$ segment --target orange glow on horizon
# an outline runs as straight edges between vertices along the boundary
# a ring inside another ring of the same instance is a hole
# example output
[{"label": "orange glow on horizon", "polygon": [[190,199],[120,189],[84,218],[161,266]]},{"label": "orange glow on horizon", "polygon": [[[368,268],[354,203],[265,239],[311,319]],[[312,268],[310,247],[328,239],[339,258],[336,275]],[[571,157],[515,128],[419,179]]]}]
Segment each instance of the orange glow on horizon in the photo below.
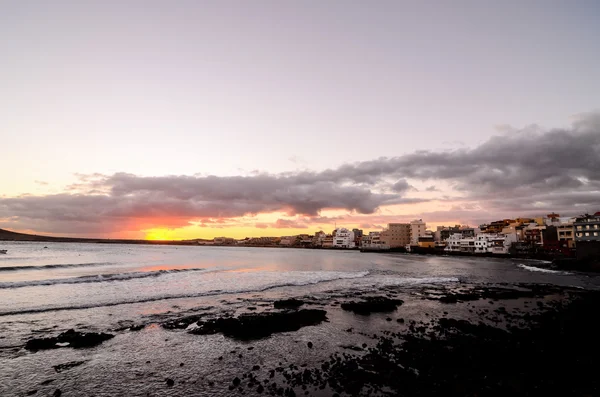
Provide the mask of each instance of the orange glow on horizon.
[{"label": "orange glow on horizon", "polygon": [[177,240],[182,239],[177,237],[177,233],[174,230],[157,228],[155,229],[151,229],[146,231],[145,240],[159,241],[172,240]]}]

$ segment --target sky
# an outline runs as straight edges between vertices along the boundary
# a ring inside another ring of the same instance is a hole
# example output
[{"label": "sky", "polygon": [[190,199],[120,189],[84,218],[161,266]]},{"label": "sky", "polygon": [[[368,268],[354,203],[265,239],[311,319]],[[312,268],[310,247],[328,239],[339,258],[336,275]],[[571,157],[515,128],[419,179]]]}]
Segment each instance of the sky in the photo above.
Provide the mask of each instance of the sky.
[{"label": "sky", "polygon": [[0,228],[55,235],[166,239],[289,235],[346,226],[378,231],[388,223],[421,218],[430,225],[479,224],[506,217],[542,215],[554,211],[568,216],[600,210],[600,4],[596,1],[312,1],[52,1],[0,1]]}]

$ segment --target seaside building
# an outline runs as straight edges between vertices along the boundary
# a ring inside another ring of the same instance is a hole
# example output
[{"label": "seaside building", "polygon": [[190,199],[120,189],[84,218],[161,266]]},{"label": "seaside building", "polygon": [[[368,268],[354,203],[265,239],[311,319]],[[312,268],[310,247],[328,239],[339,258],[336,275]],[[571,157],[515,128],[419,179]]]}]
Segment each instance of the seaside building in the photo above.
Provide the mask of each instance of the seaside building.
[{"label": "seaside building", "polygon": [[562,245],[566,245],[567,248],[572,249],[575,247],[575,240],[574,227],[573,223],[562,223],[556,226],[557,233],[557,237],[559,241]]},{"label": "seaside building", "polygon": [[213,239],[213,245],[234,245],[236,244],[236,240],[234,238],[224,237],[217,237]]},{"label": "seaside building", "polygon": [[573,225],[575,229],[575,242],[576,244],[581,241],[591,241],[600,242],[600,212],[597,212],[593,215],[587,214],[577,217]]},{"label": "seaside building", "polygon": [[545,225],[541,226],[535,223],[531,223],[525,226],[523,231],[524,233],[523,237],[523,241],[524,241],[531,246],[537,247],[541,247],[543,244],[543,235],[542,231],[546,229]]},{"label": "seaside building", "polygon": [[349,230],[345,228],[337,229],[337,233],[333,239],[333,248],[355,248],[355,243],[354,232]]},{"label": "seaside building", "polygon": [[434,236],[432,235],[425,235],[427,236],[422,236],[418,238],[418,246],[421,248],[435,248],[435,243]]},{"label": "seaside building", "polygon": [[462,234],[458,233],[454,233],[446,239],[446,244],[445,251],[454,252],[460,252],[461,250],[461,241],[463,238]]},{"label": "seaside building", "polygon": [[513,234],[503,235],[505,234],[495,234],[487,233],[485,234],[478,234],[475,239],[475,253],[508,254],[510,248],[513,243],[517,241],[517,235]]},{"label": "seaside building", "polygon": [[444,226],[438,226],[437,229],[434,233],[434,238],[436,242],[444,242],[452,235],[456,233],[460,233],[464,237],[474,237],[480,230],[476,228],[472,228],[467,226],[456,225],[452,227]]},{"label": "seaside building", "polygon": [[297,236],[282,236],[280,241],[279,244],[283,246],[291,246],[295,244],[297,240]]},{"label": "seaside building", "polygon": [[317,247],[319,247],[323,246],[323,240],[325,239],[326,235],[326,233],[322,231],[319,231],[315,233],[315,235],[312,240],[312,244]]},{"label": "seaside building", "polygon": [[421,220],[423,219],[417,219],[419,220],[414,220],[410,222],[410,244],[413,245],[418,245],[419,239],[419,237],[425,236],[426,228],[426,223]]},{"label": "seaside building", "polygon": [[480,225],[480,229],[482,233],[493,233],[497,234],[502,232],[503,228],[510,225],[510,224],[515,223],[515,220],[509,219],[503,219],[505,220],[500,220],[492,222],[488,224],[486,224]]},{"label": "seaside building", "polygon": [[411,225],[408,223],[389,223],[388,228],[381,232],[381,240],[383,244],[391,248],[405,247],[405,246],[410,244],[411,238]]},{"label": "seaside building", "polygon": [[333,246],[334,238],[332,235],[328,235],[324,237],[322,241],[322,247],[325,248],[332,248]]},{"label": "seaside building", "polygon": [[489,233],[482,233],[478,234],[474,237],[464,237],[459,233],[454,233],[447,241],[445,251],[452,252],[462,252],[480,254],[490,253],[497,254],[508,254],[512,243],[516,242],[517,238],[515,234],[508,235]]},{"label": "seaside building", "polygon": [[356,228],[351,230],[354,234],[354,239],[356,248],[357,247],[361,246],[362,239],[363,235],[364,234],[362,229],[358,229]]},{"label": "seaside building", "polygon": [[381,232],[369,232],[369,234],[362,237],[361,242],[361,248],[370,249],[388,249],[389,247],[384,242],[381,237]]}]

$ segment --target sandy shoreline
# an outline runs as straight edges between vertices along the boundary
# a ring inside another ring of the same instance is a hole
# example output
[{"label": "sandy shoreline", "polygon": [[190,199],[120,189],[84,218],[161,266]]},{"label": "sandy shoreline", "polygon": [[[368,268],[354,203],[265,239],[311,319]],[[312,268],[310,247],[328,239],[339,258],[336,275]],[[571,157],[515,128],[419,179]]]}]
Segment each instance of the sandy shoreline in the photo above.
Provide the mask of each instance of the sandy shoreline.
[{"label": "sandy shoreline", "polygon": [[[398,286],[298,296],[296,301],[274,307],[274,300],[259,294],[224,303],[221,308],[203,307],[192,313],[165,313],[152,317],[146,323],[126,324],[121,328],[101,330],[77,329],[82,332],[105,332],[115,337],[86,348],[30,349],[14,347],[14,357],[0,359],[0,367],[5,368],[2,396],[51,395],[59,389],[62,396],[85,395],[177,396],[183,395],[379,395],[528,395],[559,390],[568,395],[595,394],[597,382],[590,372],[599,349],[588,323],[590,313],[600,301],[598,293],[575,288],[533,284],[511,285],[485,285],[456,283],[443,285]],[[326,317],[311,322],[296,314],[326,311]],[[57,337],[59,329],[50,329],[36,334],[29,340]],[[368,297],[380,297],[382,306],[367,305],[358,310],[349,303],[374,302]],[[31,371],[26,378],[11,372],[10,367],[14,363]]]}]

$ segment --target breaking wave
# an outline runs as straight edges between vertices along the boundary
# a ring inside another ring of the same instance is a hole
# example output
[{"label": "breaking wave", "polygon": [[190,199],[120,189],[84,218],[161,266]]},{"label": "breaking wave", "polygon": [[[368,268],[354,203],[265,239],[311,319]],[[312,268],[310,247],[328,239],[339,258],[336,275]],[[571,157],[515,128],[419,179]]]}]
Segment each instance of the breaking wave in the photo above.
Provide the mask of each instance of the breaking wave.
[{"label": "breaking wave", "polygon": [[104,263],[89,263],[67,264],[56,264],[33,266],[12,266],[0,267],[0,272],[7,271],[14,271],[31,270],[29,271],[37,270],[60,269],[76,268],[85,267],[92,267],[107,266],[112,265],[115,263],[106,262]]},{"label": "breaking wave", "polygon": [[555,274],[572,274],[564,271],[560,271],[543,268],[525,265],[526,264],[517,264],[518,267],[528,271]]},{"label": "breaking wave", "polygon": [[[240,288],[225,290],[220,289],[198,293],[176,294],[167,294],[135,299],[128,299],[111,302],[103,302],[69,306],[46,307],[0,312],[0,316],[7,316],[11,315],[40,313],[67,310],[76,310],[116,306],[120,305],[142,303],[172,299],[178,299],[195,298],[207,296],[236,294],[241,293],[264,292],[273,289],[283,287],[290,287],[311,285],[343,279],[353,279],[366,277],[370,271],[354,272],[331,272],[321,272],[318,278],[294,281],[282,282],[274,282],[260,287]],[[185,269],[188,270],[196,270],[194,269]]]},{"label": "breaking wave", "polygon": [[48,286],[62,284],[74,284],[93,283],[117,281],[124,281],[128,280],[162,276],[168,274],[186,272],[194,272],[207,271],[206,269],[200,268],[191,268],[187,269],[181,269],[163,270],[148,272],[133,272],[109,274],[102,274],[90,276],[86,276],[58,279],[54,279],[36,280],[16,282],[0,282],[0,289],[15,288],[20,288],[34,286]]}]

